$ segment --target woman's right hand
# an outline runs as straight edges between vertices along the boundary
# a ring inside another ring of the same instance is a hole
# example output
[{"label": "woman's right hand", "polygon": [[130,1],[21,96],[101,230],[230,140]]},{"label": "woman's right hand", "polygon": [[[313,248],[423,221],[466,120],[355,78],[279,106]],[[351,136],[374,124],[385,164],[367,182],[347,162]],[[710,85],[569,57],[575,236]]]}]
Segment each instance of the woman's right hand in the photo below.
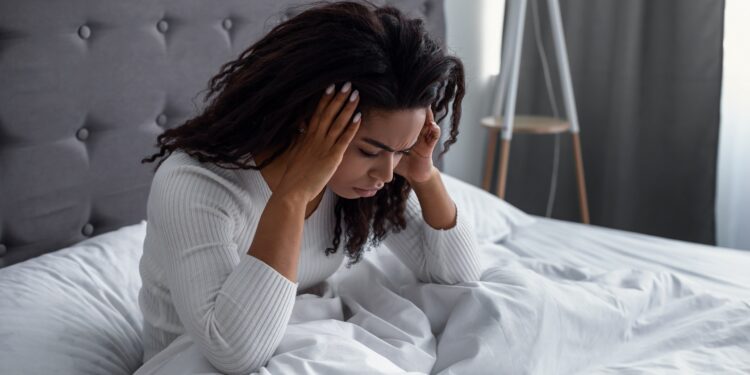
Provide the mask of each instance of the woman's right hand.
[{"label": "woman's right hand", "polygon": [[344,153],[357,131],[361,122],[361,113],[353,114],[360,100],[357,89],[352,91],[351,82],[346,82],[339,91],[335,88],[330,94],[325,91],[309,121],[303,121],[301,126],[305,130],[294,143],[289,151],[290,155],[286,170],[276,190],[286,193],[300,194],[306,202],[313,200],[325,187],[335,172],[342,160]]}]

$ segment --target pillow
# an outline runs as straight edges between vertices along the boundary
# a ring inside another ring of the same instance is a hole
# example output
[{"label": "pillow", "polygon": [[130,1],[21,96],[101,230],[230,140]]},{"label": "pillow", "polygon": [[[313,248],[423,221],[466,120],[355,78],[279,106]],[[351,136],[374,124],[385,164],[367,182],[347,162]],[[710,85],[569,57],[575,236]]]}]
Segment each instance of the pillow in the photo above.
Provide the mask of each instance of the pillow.
[{"label": "pillow", "polygon": [[441,172],[443,183],[456,204],[459,210],[464,210],[476,231],[478,241],[501,242],[517,228],[535,223],[536,219],[496,196],[486,191],[452,176]]},{"label": "pillow", "polygon": [[141,340],[142,318],[137,299],[140,286],[139,263],[146,231],[146,221],[87,239],[75,245],[0,269],[0,374],[132,374],[142,363],[142,347]]}]

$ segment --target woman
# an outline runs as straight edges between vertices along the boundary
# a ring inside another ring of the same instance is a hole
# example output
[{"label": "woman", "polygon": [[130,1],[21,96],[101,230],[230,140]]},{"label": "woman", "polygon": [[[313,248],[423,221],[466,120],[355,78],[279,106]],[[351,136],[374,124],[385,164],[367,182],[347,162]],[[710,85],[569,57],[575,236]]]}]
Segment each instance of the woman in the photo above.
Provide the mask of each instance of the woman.
[{"label": "woman", "polygon": [[225,373],[238,374],[256,370],[270,359],[282,338],[297,295],[325,280],[341,266],[345,253],[337,252],[343,236],[348,267],[360,261],[366,242],[386,244],[423,282],[452,283],[478,280],[480,272],[472,229],[451,200],[432,161],[432,153],[441,135],[432,111],[445,118],[452,99],[451,136],[443,154],[456,139],[464,89],[463,67],[459,59],[449,56],[426,34],[422,21],[405,18],[397,9],[358,3],[318,4],[276,27],[212,78],[206,99],[213,98],[200,115],[158,136],[160,151],[143,162],[159,160],[148,201],[148,226],[140,268],[143,284],[138,298],[144,317],[144,361],[150,360],[181,336],[192,340],[212,366]]}]

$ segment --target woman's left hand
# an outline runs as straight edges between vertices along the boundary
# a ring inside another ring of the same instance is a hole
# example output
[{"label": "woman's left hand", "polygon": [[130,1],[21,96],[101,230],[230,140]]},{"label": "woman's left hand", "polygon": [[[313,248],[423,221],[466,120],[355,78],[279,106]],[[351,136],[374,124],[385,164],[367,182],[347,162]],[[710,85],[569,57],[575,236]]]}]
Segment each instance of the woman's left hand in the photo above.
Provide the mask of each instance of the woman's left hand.
[{"label": "woman's left hand", "polygon": [[417,142],[409,154],[403,156],[394,170],[394,172],[402,176],[411,184],[423,182],[432,177],[433,170],[432,153],[437,143],[440,139],[441,129],[434,120],[434,116],[430,105],[427,108],[427,115]]}]

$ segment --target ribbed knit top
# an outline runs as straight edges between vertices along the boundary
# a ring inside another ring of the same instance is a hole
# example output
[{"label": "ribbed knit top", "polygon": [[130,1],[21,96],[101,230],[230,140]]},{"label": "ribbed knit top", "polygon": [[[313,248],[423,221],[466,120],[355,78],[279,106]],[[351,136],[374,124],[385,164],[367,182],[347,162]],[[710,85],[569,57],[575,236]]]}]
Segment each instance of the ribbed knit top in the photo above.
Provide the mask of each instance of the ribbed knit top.
[{"label": "ribbed knit top", "polygon": [[[139,268],[143,283],[138,300],[144,317],[143,333],[144,363],[165,348],[178,336],[188,333],[214,367],[226,374],[247,374],[266,364],[280,343],[291,315],[296,295],[331,276],[343,263],[345,238],[341,240],[337,253],[325,256],[325,248],[332,246],[335,218],[333,209],[337,196],[327,187],[317,209],[305,220],[298,266],[297,282],[293,282],[259,259],[247,254],[261,215],[272,193],[260,171],[222,168],[210,163],[202,163],[178,149],[161,164],[154,176],[147,205],[147,232]],[[457,207],[456,226],[446,230],[434,229],[424,221],[416,194],[412,191],[406,210],[407,228],[398,233],[389,233],[383,242],[421,281],[447,284],[479,280],[480,270],[477,253],[477,242],[470,222],[463,219],[461,208]]]}]

